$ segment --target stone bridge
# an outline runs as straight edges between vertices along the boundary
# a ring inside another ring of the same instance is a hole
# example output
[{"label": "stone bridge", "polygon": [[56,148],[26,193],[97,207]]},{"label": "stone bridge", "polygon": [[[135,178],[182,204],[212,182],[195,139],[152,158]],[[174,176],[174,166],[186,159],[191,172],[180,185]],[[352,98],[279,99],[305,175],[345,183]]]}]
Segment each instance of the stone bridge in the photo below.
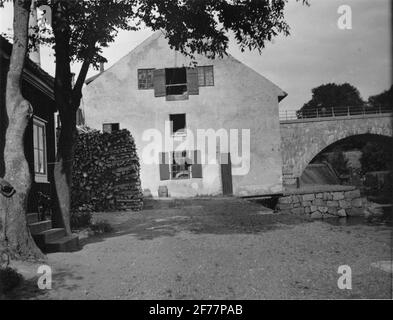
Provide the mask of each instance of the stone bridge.
[{"label": "stone bridge", "polygon": [[330,145],[338,141],[352,136],[368,134],[387,137],[392,137],[392,113],[382,113],[380,114],[372,114],[330,117],[320,118],[297,119],[280,121],[282,141],[283,172],[284,182],[289,183],[293,183],[297,177],[300,177],[303,171],[310,162],[323,150]]}]

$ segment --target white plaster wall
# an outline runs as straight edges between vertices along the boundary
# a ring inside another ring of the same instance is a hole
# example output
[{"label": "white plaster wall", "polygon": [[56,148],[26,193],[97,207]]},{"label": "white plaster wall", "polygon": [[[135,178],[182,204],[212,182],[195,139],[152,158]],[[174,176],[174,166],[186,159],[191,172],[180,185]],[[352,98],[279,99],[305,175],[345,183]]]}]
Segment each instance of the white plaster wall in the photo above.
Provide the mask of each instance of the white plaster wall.
[{"label": "white plaster wall", "polygon": [[[239,195],[248,195],[280,192],[282,188],[282,165],[280,145],[281,144],[278,111],[278,95],[283,93],[280,89],[268,80],[230,56],[221,59],[211,60],[201,56],[195,57],[199,65],[214,65],[214,77],[215,85],[211,87],[200,87],[199,95],[189,97],[189,100],[168,102],[164,97],[154,98],[154,90],[138,90],[137,70],[141,68],[161,68],[189,66],[190,60],[171,50],[161,32],[157,32],[143,43],[105,72],[83,90],[87,125],[100,130],[104,122],[119,122],[121,127],[129,130],[135,139],[140,158],[148,143],[141,138],[146,129],[156,128],[164,133],[165,121],[169,121],[169,114],[186,113],[187,128],[196,133],[196,129],[251,129],[251,164],[250,171],[246,176],[233,176],[234,194]],[[221,193],[221,180],[219,165],[203,165],[203,179],[197,179],[174,181],[160,181],[158,164],[147,164],[141,161],[141,175],[142,187],[149,190],[156,196],[159,185],[168,185],[171,196],[185,196],[215,194]],[[163,150],[164,146],[158,146],[158,150]]]}]

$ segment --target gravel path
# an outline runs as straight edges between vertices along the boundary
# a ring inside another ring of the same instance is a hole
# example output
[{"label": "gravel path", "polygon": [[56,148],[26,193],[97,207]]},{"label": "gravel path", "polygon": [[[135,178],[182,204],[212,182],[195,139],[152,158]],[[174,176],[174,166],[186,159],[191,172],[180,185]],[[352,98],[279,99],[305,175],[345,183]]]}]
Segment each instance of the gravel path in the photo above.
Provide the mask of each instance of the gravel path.
[{"label": "gravel path", "polygon": [[[49,254],[48,263],[53,269],[53,289],[47,292],[41,292],[25,290],[20,293],[22,298],[57,299],[283,299],[392,298],[392,274],[371,266],[374,262],[391,260],[391,227],[383,225],[367,225],[363,224],[337,225],[321,221],[311,222],[298,217],[272,214],[261,206],[244,201],[234,200],[198,200],[180,207],[146,210],[140,213],[106,214],[97,215],[97,219],[109,219],[115,228],[115,232],[101,237],[88,238],[81,251],[73,253]],[[337,286],[338,275],[337,270],[340,265],[349,265],[352,270],[352,290],[339,290]]]}]

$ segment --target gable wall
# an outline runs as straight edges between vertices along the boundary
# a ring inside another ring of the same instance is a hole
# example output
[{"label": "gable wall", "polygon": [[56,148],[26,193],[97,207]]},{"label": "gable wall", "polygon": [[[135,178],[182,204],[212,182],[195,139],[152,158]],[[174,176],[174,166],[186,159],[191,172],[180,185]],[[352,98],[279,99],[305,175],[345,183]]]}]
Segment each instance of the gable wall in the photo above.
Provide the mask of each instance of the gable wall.
[{"label": "gable wall", "polygon": [[158,164],[146,165],[143,159],[143,150],[149,142],[143,141],[142,136],[146,129],[155,128],[164,133],[164,123],[169,120],[169,114],[186,113],[187,128],[192,130],[196,134],[196,129],[251,129],[251,167],[248,175],[233,177],[234,191],[236,195],[245,195],[280,192],[282,178],[277,89],[272,83],[230,56],[212,61],[203,57],[197,57],[198,65],[214,65],[214,87],[200,87],[198,96],[189,96],[189,100],[168,102],[164,97],[154,98],[154,90],[138,90],[137,68],[162,68],[188,66],[189,60],[168,48],[164,37],[153,36],[153,40],[147,41],[106,71],[84,90],[84,100],[87,126],[101,130],[104,122],[120,122],[122,128],[129,129],[135,139],[141,161],[141,172],[142,188],[149,189],[155,196],[159,185],[168,185],[171,196],[217,194],[221,193],[221,179],[218,165],[203,165],[203,179],[196,179],[177,181],[160,181]]}]

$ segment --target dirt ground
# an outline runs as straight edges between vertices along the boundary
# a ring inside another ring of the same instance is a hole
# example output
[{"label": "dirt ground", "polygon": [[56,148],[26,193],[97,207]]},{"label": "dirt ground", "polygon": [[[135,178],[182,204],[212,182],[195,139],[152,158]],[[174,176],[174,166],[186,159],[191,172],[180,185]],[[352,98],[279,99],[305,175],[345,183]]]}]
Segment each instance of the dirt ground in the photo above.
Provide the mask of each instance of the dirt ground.
[{"label": "dirt ground", "polygon": [[[392,240],[391,225],[384,223],[365,223],[359,220],[309,221],[299,217],[275,214],[258,204],[236,199],[202,199],[168,204],[161,208],[153,208],[137,213],[133,212],[97,214],[95,220],[107,219],[114,228],[114,232],[100,237],[91,237],[82,241],[83,248],[79,252],[50,254],[47,263],[53,270],[52,290],[41,291],[36,288],[36,276],[32,276],[11,298],[32,299],[327,299],[392,298],[392,274],[375,267],[379,262],[392,260]],[[352,290],[340,290],[337,285],[339,276],[338,269],[340,265],[349,265],[352,271]]]}]

